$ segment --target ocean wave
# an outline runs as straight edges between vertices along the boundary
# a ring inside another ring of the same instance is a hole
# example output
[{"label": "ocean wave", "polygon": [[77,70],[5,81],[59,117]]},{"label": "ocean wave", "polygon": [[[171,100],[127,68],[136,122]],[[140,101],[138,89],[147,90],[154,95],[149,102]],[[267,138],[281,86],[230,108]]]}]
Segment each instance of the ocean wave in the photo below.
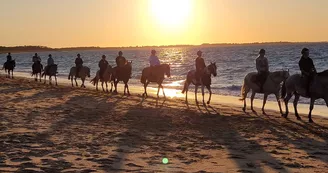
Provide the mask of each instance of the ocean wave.
[{"label": "ocean wave", "polygon": [[230,86],[220,87],[217,89],[223,90],[238,91],[240,91],[242,86],[238,85],[232,85]]}]

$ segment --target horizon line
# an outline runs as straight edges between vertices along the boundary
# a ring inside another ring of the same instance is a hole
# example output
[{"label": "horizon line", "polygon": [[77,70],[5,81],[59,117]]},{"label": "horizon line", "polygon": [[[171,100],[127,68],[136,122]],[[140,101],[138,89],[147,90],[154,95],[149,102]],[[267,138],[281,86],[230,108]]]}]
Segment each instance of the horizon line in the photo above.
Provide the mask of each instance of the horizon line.
[{"label": "horizon line", "polygon": [[245,45],[250,44],[248,45],[255,44],[293,44],[312,43],[328,43],[328,41],[302,41],[298,42],[288,41],[280,41],[276,42],[259,42],[239,43],[212,43],[192,44],[186,44],[166,45],[151,45],[123,46],[103,46],[105,47],[99,46],[83,46],[63,47],[55,47],[36,45],[27,45],[7,46],[1,46],[0,44],[0,49],[7,48],[26,48],[31,47],[29,48],[49,49],[55,50],[66,49],[90,48],[103,49],[124,48],[140,48],[159,47],[174,47],[191,46],[189,47],[196,46],[204,46],[227,45]]}]

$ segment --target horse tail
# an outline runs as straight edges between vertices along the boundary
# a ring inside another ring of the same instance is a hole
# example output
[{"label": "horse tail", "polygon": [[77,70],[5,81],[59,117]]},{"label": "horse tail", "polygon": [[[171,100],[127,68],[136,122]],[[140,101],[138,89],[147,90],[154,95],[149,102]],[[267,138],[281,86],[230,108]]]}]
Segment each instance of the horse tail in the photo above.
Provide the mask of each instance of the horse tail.
[{"label": "horse tail", "polygon": [[184,85],[182,92],[182,94],[184,94],[186,90],[187,84],[187,80],[185,80]]},{"label": "horse tail", "polygon": [[280,98],[283,99],[286,97],[286,92],[287,94],[286,87],[286,80],[285,82],[284,80],[282,85]]},{"label": "horse tail", "polygon": [[98,81],[98,79],[96,75],[90,82],[91,83],[95,86]]},{"label": "horse tail", "polygon": [[142,75],[140,80],[142,84],[145,84],[147,79],[145,74],[145,70],[143,70],[142,73]]},{"label": "horse tail", "polygon": [[241,90],[241,98],[238,100],[243,101],[247,98],[246,97],[247,92],[246,89],[247,91],[246,80],[244,80]]}]

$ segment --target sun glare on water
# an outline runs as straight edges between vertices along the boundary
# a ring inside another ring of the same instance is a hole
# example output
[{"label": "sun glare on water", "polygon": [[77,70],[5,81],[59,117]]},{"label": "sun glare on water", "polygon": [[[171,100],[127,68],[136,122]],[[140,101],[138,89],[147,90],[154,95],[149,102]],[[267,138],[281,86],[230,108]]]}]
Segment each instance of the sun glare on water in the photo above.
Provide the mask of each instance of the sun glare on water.
[{"label": "sun glare on water", "polygon": [[192,6],[193,5],[192,0],[151,0],[150,5],[152,15],[156,21],[158,23],[162,26],[164,27],[173,28],[178,28],[184,26],[190,18]]}]

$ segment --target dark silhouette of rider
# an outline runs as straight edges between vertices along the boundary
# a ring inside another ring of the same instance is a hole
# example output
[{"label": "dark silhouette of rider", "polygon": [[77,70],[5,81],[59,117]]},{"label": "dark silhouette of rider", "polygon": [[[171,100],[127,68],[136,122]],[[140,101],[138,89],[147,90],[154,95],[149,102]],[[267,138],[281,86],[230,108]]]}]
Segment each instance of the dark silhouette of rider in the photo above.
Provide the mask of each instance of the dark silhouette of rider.
[{"label": "dark silhouette of rider", "polygon": [[266,81],[267,78],[269,74],[269,67],[267,58],[265,57],[265,53],[266,53],[264,49],[262,49],[259,51],[259,55],[257,59],[256,60],[256,68],[258,72],[257,80],[259,81],[260,85],[260,92],[263,92],[263,86]]},{"label": "dark silhouette of rider", "polygon": [[45,68],[47,74],[49,74],[49,71],[54,64],[55,66],[54,61],[54,59],[53,59],[51,54],[48,55],[46,70]]},{"label": "dark silhouette of rider", "polygon": [[83,61],[81,57],[80,54],[77,54],[77,58],[75,59],[76,71],[76,77],[79,77],[79,74],[81,67],[82,69]]},{"label": "dark silhouette of rider", "polygon": [[35,54],[32,58],[33,63],[41,63],[41,59],[36,52]]},{"label": "dark silhouette of rider", "polygon": [[107,68],[109,64],[107,60],[106,62],[106,56],[104,55],[102,55],[102,59],[99,61],[98,65],[100,69],[99,74],[100,79],[103,79],[103,75]]},{"label": "dark silhouette of rider", "polygon": [[[117,71],[119,73],[121,73],[123,69],[124,70],[130,71],[131,69],[131,67],[130,66],[126,66],[126,68],[124,68],[127,63],[127,61],[125,57],[123,57],[123,52],[121,51],[119,51],[118,55],[120,55],[116,57],[116,64],[118,68]],[[131,77],[132,73],[131,75],[130,73],[130,79]]]},{"label": "dark silhouette of rider", "polygon": [[9,64],[12,60],[12,57],[10,51],[7,56],[7,61]]},{"label": "dark silhouette of rider", "polygon": [[10,51],[7,56],[7,60],[4,64],[5,67],[11,63],[12,63],[13,59],[12,61],[12,57]]},{"label": "dark silhouette of rider", "polygon": [[302,75],[306,82],[306,93],[307,91],[306,95],[310,97],[310,87],[315,75],[316,75],[317,72],[312,59],[309,56],[309,49],[307,48],[303,48],[301,52],[302,55],[300,61],[299,60],[299,65]]},{"label": "dark silhouette of rider", "polygon": [[122,67],[126,64],[126,60],[124,56],[123,58],[123,52],[121,51],[119,51],[118,55],[120,55],[116,57],[116,63],[117,67]]},{"label": "dark silhouette of rider", "polygon": [[197,53],[198,56],[195,61],[196,67],[196,75],[195,73],[196,80],[201,82],[201,80],[200,80],[203,73],[205,67],[206,67],[204,59],[202,57],[202,52],[199,50]]}]

